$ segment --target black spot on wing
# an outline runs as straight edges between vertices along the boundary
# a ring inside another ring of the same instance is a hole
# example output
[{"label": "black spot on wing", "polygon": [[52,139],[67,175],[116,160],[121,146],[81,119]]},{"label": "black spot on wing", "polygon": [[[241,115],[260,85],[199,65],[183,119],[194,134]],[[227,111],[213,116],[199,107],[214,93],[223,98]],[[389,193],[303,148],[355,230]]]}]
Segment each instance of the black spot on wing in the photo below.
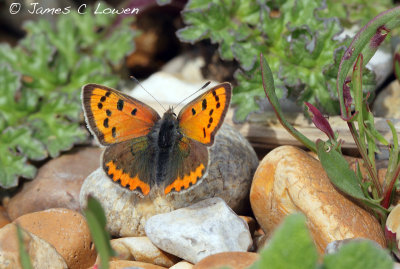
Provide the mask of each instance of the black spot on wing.
[{"label": "black spot on wing", "polygon": [[99,102],[98,105],[97,105],[99,109],[102,109],[103,105],[103,104]]},{"label": "black spot on wing", "polygon": [[116,135],[116,127],[113,127],[112,130],[112,135],[115,139]]},{"label": "black spot on wing", "polygon": [[103,126],[106,128],[110,127],[109,126],[108,122],[108,118],[105,118],[103,122]]},{"label": "black spot on wing", "polygon": [[122,111],[122,110],[124,106],[124,101],[121,99],[119,99],[117,103],[117,109],[121,111]]},{"label": "black spot on wing", "polygon": [[205,110],[207,107],[207,103],[206,99],[203,99],[202,104],[202,110]]},{"label": "black spot on wing", "polygon": [[137,112],[137,108],[135,108],[131,111],[131,115],[134,116],[135,116]]},{"label": "black spot on wing", "polygon": [[111,111],[107,109],[106,111],[106,115],[109,116],[113,115],[112,114],[112,112]]},{"label": "black spot on wing", "polygon": [[192,115],[195,115],[196,113],[196,111],[193,107],[192,109]]}]

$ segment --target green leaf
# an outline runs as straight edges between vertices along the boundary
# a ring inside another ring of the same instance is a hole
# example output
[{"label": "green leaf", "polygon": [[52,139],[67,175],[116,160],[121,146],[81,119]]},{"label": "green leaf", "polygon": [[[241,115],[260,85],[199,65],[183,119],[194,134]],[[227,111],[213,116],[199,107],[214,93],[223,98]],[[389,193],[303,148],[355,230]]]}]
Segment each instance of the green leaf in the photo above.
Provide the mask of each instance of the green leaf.
[{"label": "green leaf", "polygon": [[267,62],[262,54],[260,55],[262,78],[262,82],[265,93],[277,116],[283,127],[298,140],[315,153],[317,151],[315,143],[314,143],[294,128],[285,118],[280,106],[277,95],[276,96],[274,81],[272,72]]},{"label": "green leaf", "polygon": [[253,265],[251,269],[265,268],[284,269],[313,269],[317,267],[318,254],[313,241],[307,228],[305,222],[305,217],[300,214],[294,214],[287,217],[279,228],[275,230],[273,236],[265,248],[260,253],[260,260]]},{"label": "green leaf", "polygon": [[326,255],[323,262],[323,269],[373,269],[377,268],[384,269],[389,269],[393,268],[393,261],[388,252],[388,251],[383,249],[374,242],[368,240],[364,240],[360,242],[351,242],[344,245],[339,249],[337,253]]},{"label": "green leaf", "polygon": [[17,229],[17,234],[19,249],[20,262],[23,269],[29,269],[33,268],[31,263],[29,255],[26,250],[23,238],[22,230],[19,225],[16,225]]},{"label": "green leaf", "polygon": [[353,170],[351,170],[348,163],[340,153],[333,149],[329,145],[325,143],[321,140],[317,140],[317,149],[318,157],[323,167],[332,183],[340,190],[354,198],[361,200],[368,200],[365,196],[357,182],[358,182],[356,175]]},{"label": "green leaf", "polygon": [[106,228],[106,219],[104,211],[99,202],[93,197],[89,197],[88,200],[86,209],[84,209],[84,214],[86,218],[90,231],[93,240],[95,244],[96,249],[100,256],[101,264],[101,269],[107,269],[109,266],[109,261],[112,256],[115,256],[114,250],[112,248],[110,242],[110,236]]},{"label": "green leaf", "polygon": [[387,214],[387,211],[379,205],[380,200],[375,200],[369,197],[366,197],[361,187],[358,183],[357,177],[353,170],[350,169],[349,165],[342,155],[334,149],[332,148],[330,144],[326,143],[319,139],[316,144],[318,157],[332,184],[339,189],[339,190],[362,203],[366,204],[366,205],[377,213]]}]

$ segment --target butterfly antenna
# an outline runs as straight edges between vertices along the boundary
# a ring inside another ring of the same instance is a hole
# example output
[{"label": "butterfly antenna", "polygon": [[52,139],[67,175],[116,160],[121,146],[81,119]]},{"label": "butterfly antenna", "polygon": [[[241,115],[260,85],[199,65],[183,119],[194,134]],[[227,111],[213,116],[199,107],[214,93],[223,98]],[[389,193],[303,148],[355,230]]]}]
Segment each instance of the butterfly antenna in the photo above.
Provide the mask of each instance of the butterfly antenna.
[{"label": "butterfly antenna", "polygon": [[163,105],[148,91],[145,89],[139,81],[139,80],[134,77],[135,76],[130,76],[130,78],[134,81],[145,91],[161,106],[165,111],[165,112],[167,111]]},{"label": "butterfly antenna", "polygon": [[176,107],[177,107],[183,102],[194,95],[208,86],[211,82],[212,81],[209,81],[207,82],[198,90],[189,96],[184,99],[175,106]]}]

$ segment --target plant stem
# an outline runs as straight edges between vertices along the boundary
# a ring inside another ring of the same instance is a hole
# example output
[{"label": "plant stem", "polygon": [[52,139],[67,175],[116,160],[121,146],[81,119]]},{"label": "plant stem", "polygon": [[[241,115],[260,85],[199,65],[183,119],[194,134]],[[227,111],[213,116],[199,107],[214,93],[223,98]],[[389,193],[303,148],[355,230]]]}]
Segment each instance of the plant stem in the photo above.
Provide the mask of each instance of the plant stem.
[{"label": "plant stem", "polygon": [[394,185],[400,173],[400,164],[398,164],[395,172],[386,191],[384,198],[384,199],[381,203],[381,205],[387,209],[390,205],[390,197],[393,190]]},{"label": "plant stem", "polygon": [[[350,131],[356,144],[359,151],[365,163],[366,167],[375,187],[377,194],[378,197],[373,197],[374,199],[378,199],[382,197],[382,188],[377,176],[376,172],[373,168],[369,158],[365,150],[361,145],[353,122],[347,122]],[[377,195],[372,195],[375,196]]]}]

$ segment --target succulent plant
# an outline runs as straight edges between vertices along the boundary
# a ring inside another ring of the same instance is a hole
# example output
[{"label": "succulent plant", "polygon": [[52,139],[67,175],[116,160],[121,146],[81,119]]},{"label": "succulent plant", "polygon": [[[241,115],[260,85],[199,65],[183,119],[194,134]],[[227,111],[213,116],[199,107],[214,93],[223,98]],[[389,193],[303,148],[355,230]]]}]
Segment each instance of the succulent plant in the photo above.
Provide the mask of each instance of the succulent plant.
[{"label": "succulent plant", "polygon": [[138,34],[130,28],[131,18],[125,18],[117,25],[117,16],[108,14],[93,16],[92,12],[87,11],[84,15],[73,12],[59,17],[54,27],[47,21],[42,19],[36,22],[25,23],[26,36],[15,47],[11,47],[7,44],[0,44],[0,125],[0,187],[9,188],[18,185],[18,177],[33,178],[37,169],[32,165],[31,160],[42,160],[49,156],[56,157],[62,151],[70,149],[74,144],[85,140],[86,134],[85,129],[80,127],[81,117],[80,88],[86,83],[95,82],[115,87],[119,79],[113,70],[119,70],[125,56],[134,49],[133,37]]},{"label": "succulent plant", "polygon": [[[317,105],[326,113],[335,114],[339,112],[338,100],[335,96],[335,85],[338,63],[344,51],[344,43],[337,38],[342,26],[336,16],[342,19],[347,18],[353,14],[342,13],[343,0],[336,4],[330,3],[328,7],[336,7],[335,12],[328,9],[324,1],[306,0],[302,1],[290,0],[269,1],[221,0],[190,0],[182,12],[183,20],[187,26],[176,33],[181,41],[193,43],[203,39],[210,39],[212,43],[218,44],[220,57],[224,60],[237,60],[240,66],[234,76],[238,84],[235,88],[232,102],[237,105],[235,119],[240,121],[245,119],[249,113],[259,110],[259,104],[265,100],[259,70],[260,66],[256,58],[261,52],[265,55],[276,79],[277,93],[279,98],[286,97],[294,100],[301,104],[305,101]],[[374,80],[369,73],[368,85],[364,90],[370,90],[374,88]],[[361,2],[354,0],[346,3]]]}]

